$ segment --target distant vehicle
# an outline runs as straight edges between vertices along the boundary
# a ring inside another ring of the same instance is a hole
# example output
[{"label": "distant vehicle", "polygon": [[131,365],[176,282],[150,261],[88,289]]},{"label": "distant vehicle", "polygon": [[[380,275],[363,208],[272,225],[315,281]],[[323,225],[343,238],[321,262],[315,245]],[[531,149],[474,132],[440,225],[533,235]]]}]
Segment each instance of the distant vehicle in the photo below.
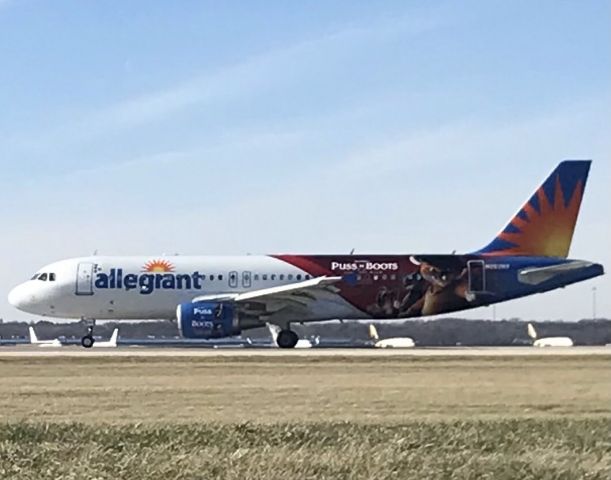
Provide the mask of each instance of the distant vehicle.
[{"label": "distant vehicle", "polygon": [[32,345],[36,345],[40,347],[61,347],[62,345],[59,339],[56,338],[51,340],[39,340],[32,326],[28,327],[30,338],[30,342]]},{"label": "distant vehicle", "polygon": [[575,345],[570,337],[550,337],[538,338],[538,335],[533,325],[530,322],[527,327],[529,336],[533,341],[533,347],[571,347]]},{"label": "distant vehicle", "polygon": [[[89,348],[95,343],[93,332],[96,320],[176,319],[180,335],[192,339],[218,339],[240,335],[244,331],[270,323],[277,326],[276,344],[283,349],[305,344],[290,326],[295,323],[328,321],[339,318],[356,320],[417,318],[480,307],[556,289],[602,275],[603,266],[592,261],[567,259],[590,167],[591,161],[572,160],[561,162],[496,236],[482,248],[464,254],[323,254],[311,255],[289,254],[230,256],[93,256],[68,259],[45,265],[28,280],[13,288],[8,297],[9,304],[35,315],[86,320],[89,324],[80,344]],[[429,212],[442,222],[442,215],[457,215],[466,222],[482,222],[470,215],[469,206],[458,199],[456,191],[444,192],[450,200],[443,212]],[[186,225],[183,234],[189,234]]]},{"label": "distant vehicle", "polygon": [[371,339],[375,341],[374,347],[379,348],[411,348],[415,347],[415,343],[413,339],[409,337],[395,337],[391,338],[381,339],[380,338],[375,325],[371,324],[369,326],[369,335]]},{"label": "distant vehicle", "polygon": [[117,346],[118,332],[118,328],[115,328],[109,340],[107,341],[95,341],[95,342],[92,346],[92,347],[97,348],[116,348]]},{"label": "distant vehicle", "polygon": [[[317,337],[313,341],[306,339],[299,339],[295,346],[292,348],[302,349],[307,348],[311,348],[319,343],[320,339],[321,338]],[[281,328],[273,324],[267,323],[267,326],[270,332],[272,339],[273,347],[279,347],[278,342],[278,336],[281,330]]]}]

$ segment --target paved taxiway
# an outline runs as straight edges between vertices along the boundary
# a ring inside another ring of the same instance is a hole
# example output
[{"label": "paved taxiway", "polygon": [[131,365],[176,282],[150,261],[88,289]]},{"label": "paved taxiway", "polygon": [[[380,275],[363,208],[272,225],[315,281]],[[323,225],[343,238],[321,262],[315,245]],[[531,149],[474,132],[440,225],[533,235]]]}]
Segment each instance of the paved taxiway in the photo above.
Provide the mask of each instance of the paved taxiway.
[{"label": "paved taxiway", "polygon": [[78,347],[43,348],[35,346],[21,346],[0,348],[0,358],[19,357],[180,357],[277,357],[281,356],[321,358],[328,357],[362,357],[366,358],[395,356],[418,357],[485,357],[536,356],[583,356],[602,355],[611,356],[611,347],[553,347],[545,348],[523,347],[473,347],[394,349],[354,348],[320,348],[287,350],[267,348],[173,348],[138,347],[123,347],[107,349],[89,350]]}]

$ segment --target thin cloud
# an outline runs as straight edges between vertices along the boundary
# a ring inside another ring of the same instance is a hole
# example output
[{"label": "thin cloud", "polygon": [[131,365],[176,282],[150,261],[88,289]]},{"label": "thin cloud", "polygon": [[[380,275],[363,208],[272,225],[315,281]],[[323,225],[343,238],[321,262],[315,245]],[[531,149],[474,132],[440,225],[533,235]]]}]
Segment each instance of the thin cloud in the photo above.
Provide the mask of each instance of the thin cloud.
[{"label": "thin cloud", "polygon": [[213,72],[207,72],[168,88],[137,96],[103,108],[81,114],[77,120],[42,132],[32,133],[21,139],[13,139],[13,147],[24,150],[44,151],[82,143],[97,138],[124,131],[162,119],[188,109],[196,105],[200,106],[251,94],[273,82],[282,81],[283,75],[296,75],[300,69],[311,69],[321,58],[333,54],[340,55],[347,50],[358,48],[359,44],[377,41],[382,42],[398,35],[418,35],[435,29],[447,24],[447,20],[440,15],[421,17],[411,15],[403,17],[388,19],[367,26],[348,26],[341,30],[330,32],[314,38],[252,56],[239,63],[225,66]]}]

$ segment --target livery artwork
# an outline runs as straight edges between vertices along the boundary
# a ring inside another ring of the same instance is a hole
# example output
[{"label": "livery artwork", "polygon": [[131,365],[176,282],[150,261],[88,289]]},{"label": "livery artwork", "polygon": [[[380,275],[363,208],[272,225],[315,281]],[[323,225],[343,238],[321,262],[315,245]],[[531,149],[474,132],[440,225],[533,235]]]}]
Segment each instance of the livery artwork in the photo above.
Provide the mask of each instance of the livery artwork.
[{"label": "livery artwork", "polygon": [[[363,258],[352,256],[317,256],[279,255],[275,257],[293,265],[313,275],[344,276],[347,280],[338,284],[339,294],[353,305],[373,318],[404,318],[438,314],[445,311],[451,311],[475,305],[476,297],[469,289],[469,284],[481,293],[485,288],[484,262],[478,261],[478,257],[463,255],[432,255],[370,256]],[[480,268],[469,268],[470,263],[477,262]]]}]

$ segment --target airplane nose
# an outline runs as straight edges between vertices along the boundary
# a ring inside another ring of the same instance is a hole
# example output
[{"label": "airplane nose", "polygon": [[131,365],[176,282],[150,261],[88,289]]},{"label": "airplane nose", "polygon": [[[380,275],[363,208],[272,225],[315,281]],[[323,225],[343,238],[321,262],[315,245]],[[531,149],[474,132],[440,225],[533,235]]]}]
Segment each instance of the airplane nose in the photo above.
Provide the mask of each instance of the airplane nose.
[{"label": "airplane nose", "polygon": [[8,299],[9,304],[10,304],[16,308],[21,309],[26,306],[29,302],[27,289],[22,285],[18,285],[9,292]]},{"label": "airplane nose", "polygon": [[8,295],[8,303],[14,307],[19,308],[23,300],[20,288],[17,286],[10,291]]}]

